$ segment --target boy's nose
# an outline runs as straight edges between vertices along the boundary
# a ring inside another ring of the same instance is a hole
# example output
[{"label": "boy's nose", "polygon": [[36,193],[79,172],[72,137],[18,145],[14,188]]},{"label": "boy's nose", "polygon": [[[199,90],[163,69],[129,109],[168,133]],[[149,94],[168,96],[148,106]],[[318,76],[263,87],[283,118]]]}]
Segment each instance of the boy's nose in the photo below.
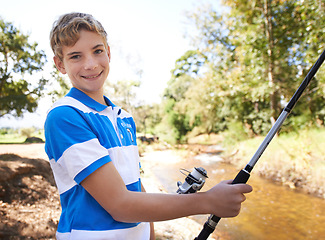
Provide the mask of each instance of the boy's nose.
[{"label": "boy's nose", "polygon": [[84,64],[84,68],[87,70],[92,70],[96,68],[98,65],[96,60],[95,62],[95,59],[91,57],[89,57],[87,58],[86,59]]}]

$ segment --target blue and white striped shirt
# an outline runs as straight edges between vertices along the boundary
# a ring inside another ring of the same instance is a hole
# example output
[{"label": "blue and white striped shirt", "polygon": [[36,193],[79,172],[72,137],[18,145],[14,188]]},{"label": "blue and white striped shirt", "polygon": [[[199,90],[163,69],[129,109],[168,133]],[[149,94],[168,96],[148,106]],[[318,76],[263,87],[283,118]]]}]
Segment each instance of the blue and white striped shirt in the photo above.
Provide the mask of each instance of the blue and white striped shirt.
[{"label": "blue and white striped shirt", "polygon": [[45,150],[49,158],[60,196],[62,211],[57,231],[57,239],[125,239],[149,239],[149,223],[124,223],[115,221],[111,216],[80,184],[89,175],[105,164],[111,161],[121,176],[127,188],[132,191],[141,191],[138,150],[136,140],[136,130],[134,121],[131,115],[115,105],[105,96],[105,100],[108,106],[100,104],[76,88],[72,88],[65,97],[54,103],[53,107],[49,110],[45,124],[45,135],[46,141]]}]

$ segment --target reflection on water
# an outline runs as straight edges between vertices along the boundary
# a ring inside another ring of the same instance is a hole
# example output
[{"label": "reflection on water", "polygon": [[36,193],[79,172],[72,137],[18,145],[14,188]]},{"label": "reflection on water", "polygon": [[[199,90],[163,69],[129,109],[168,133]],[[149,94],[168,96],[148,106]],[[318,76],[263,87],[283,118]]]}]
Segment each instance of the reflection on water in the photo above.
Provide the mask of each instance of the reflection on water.
[{"label": "reflection on water", "polygon": [[[289,188],[272,183],[255,175],[253,170],[248,183],[253,186],[254,191],[246,195],[247,199],[243,205],[240,215],[235,218],[227,219],[222,219],[219,223],[213,235],[220,231],[228,233],[231,240],[276,240],[325,239],[325,200],[311,196]],[[209,177],[205,185],[201,191],[208,189],[222,180],[233,179],[239,171],[235,167],[221,162],[215,159],[209,162],[205,154],[202,162],[199,158],[173,164],[159,165],[153,166],[153,171],[167,190],[170,192],[176,192],[177,188],[176,181],[184,181],[184,176],[177,171],[181,168],[185,168],[191,171],[195,167],[202,167],[206,169]],[[208,216],[199,216],[194,218],[203,225]],[[210,155],[212,158],[217,156]]]}]

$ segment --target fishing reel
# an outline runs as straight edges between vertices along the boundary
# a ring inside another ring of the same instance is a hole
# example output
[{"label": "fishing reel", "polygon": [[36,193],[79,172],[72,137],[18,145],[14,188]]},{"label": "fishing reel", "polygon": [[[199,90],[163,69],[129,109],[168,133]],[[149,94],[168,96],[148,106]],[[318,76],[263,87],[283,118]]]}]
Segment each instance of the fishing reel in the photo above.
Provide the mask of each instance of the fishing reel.
[{"label": "fishing reel", "polygon": [[203,186],[205,182],[205,179],[208,178],[207,173],[207,172],[204,168],[200,167],[198,168],[193,168],[195,169],[191,172],[185,169],[181,169],[180,172],[184,175],[186,176],[184,183],[183,183],[180,181],[177,182],[178,189],[177,192],[179,194],[183,194],[194,193],[200,190]]}]

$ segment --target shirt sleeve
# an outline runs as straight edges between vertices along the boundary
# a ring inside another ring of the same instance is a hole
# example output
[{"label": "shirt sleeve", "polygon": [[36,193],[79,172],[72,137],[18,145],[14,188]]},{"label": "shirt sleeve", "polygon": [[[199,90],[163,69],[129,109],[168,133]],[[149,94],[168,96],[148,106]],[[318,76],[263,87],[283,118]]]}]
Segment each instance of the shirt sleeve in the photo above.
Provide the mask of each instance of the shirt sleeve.
[{"label": "shirt sleeve", "polygon": [[75,181],[79,184],[88,176],[98,168],[111,161],[106,148],[101,145],[88,122],[83,118],[83,114],[73,107],[67,106],[61,106],[51,110],[48,115],[45,124],[45,140],[46,138],[45,150],[50,160],[55,161],[60,167],[60,171],[64,171]]}]

